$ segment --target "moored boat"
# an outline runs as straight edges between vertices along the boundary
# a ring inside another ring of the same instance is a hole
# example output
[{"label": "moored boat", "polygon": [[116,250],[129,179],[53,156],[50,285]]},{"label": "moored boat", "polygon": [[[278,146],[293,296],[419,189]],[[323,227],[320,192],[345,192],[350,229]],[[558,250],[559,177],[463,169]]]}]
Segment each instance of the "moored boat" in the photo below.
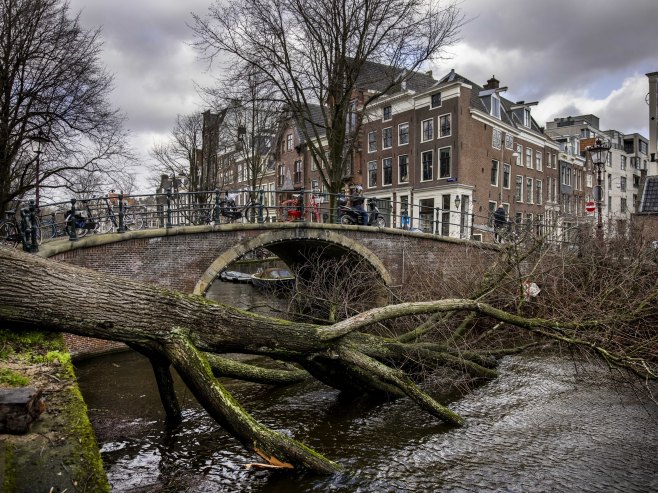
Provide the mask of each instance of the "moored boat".
[{"label": "moored boat", "polygon": [[294,286],[295,278],[293,274],[287,269],[283,268],[268,268],[256,273],[251,276],[252,283],[255,287],[265,289],[280,289],[291,288]]}]

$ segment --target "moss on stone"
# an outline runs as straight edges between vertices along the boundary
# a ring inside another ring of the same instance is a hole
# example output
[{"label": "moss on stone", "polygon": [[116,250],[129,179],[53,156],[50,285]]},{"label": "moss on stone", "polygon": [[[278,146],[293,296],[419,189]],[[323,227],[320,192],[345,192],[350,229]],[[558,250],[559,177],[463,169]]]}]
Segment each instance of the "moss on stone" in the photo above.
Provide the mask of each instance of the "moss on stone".
[{"label": "moss on stone", "polygon": [[49,491],[109,492],[110,488],[103,467],[99,450],[87,414],[87,408],[75,380],[75,371],[61,335],[37,331],[0,330],[0,346],[6,349],[1,356],[5,365],[30,377],[31,385],[42,390],[47,410],[32,425],[31,432],[25,435],[0,435],[0,483],[3,492],[13,493]]}]

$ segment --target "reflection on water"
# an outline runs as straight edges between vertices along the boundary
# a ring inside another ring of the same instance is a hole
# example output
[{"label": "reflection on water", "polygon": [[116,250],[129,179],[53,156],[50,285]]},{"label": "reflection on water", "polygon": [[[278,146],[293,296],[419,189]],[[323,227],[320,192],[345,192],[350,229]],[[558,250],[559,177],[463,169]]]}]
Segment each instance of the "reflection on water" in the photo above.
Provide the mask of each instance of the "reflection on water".
[{"label": "reflection on water", "polygon": [[113,491],[154,492],[209,492],[226,491],[275,492],[332,491],[348,492],[505,491],[531,492],[548,491],[608,491],[645,492],[658,490],[658,434],[658,408],[640,400],[630,387],[614,382],[605,371],[592,369],[584,374],[577,371],[571,362],[551,357],[510,357],[503,361],[500,378],[450,405],[467,419],[467,425],[460,429],[447,428],[404,399],[388,403],[343,402],[337,391],[312,382],[280,389],[234,381],[227,382],[228,387],[256,418],[270,427],[294,436],[345,466],[350,474],[326,478],[307,475],[245,470],[242,465],[257,460],[209,418],[179,381],[177,391],[185,411],[182,425],[167,431],[148,361],[133,353],[120,353],[79,363],[78,372],[80,385],[89,408]]}]

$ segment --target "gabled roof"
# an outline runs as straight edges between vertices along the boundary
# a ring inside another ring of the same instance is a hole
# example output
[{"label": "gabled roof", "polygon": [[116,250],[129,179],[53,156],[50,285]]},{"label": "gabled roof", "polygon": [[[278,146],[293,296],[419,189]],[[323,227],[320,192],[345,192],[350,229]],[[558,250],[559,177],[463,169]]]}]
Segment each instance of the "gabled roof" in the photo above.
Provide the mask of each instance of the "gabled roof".
[{"label": "gabled roof", "polygon": [[[308,104],[308,108],[310,121],[308,120],[304,121],[306,132],[310,137],[315,135],[313,128],[315,126],[318,136],[321,138],[326,135],[326,131],[324,119],[321,106],[317,104]],[[300,143],[305,143],[306,139],[303,131],[295,124],[295,130]]]},{"label": "gabled roof", "polygon": [[[362,90],[372,90],[377,92],[381,92],[387,89],[392,81],[400,81],[405,75],[406,89],[419,92],[423,91],[437,84],[437,81],[432,77],[431,73],[413,72],[409,76],[409,72],[406,68],[395,67],[371,61],[365,61],[357,78],[356,87]],[[401,85],[397,83],[388,93],[392,94],[401,90]]]},{"label": "gabled roof", "polygon": [[[462,83],[472,87],[469,105],[473,108],[489,114],[490,112],[490,94],[497,91],[494,89],[486,89],[457,73],[453,69],[438,81],[438,88],[457,82]],[[531,118],[531,127],[529,128],[524,126],[522,121],[515,115],[511,108],[517,104],[505,98],[499,93],[501,105],[501,121],[506,124],[544,136],[543,132],[535,120]]]},{"label": "gabled roof", "polygon": [[645,184],[639,209],[639,213],[658,213],[658,176],[651,176],[646,178]]}]

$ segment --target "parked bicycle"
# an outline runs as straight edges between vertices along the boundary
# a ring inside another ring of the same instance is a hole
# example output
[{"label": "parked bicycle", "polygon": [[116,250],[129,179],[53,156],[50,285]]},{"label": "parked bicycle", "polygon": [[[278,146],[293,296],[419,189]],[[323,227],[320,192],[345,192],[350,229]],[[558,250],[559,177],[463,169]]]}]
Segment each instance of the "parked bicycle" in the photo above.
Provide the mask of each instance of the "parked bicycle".
[{"label": "parked bicycle", "polygon": [[[12,248],[16,248],[21,243],[26,251],[31,244],[41,245],[42,240],[42,236],[37,214],[35,209],[30,210],[27,206],[19,209],[19,215],[15,209],[6,211],[6,217],[0,223],[0,245]],[[20,214],[20,221],[18,218]]]},{"label": "parked bicycle", "polygon": [[237,205],[237,193],[226,192],[223,198],[221,198],[213,205],[200,206],[193,211],[191,221],[194,225],[217,223],[232,223],[243,218],[250,223],[258,222],[262,212],[262,219],[265,223],[269,217],[269,213],[268,208],[263,206],[254,199],[250,198],[249,202],[241,207]]},{"label": "parked bicycle", "polygon": [[[114,200],[114,197],[104,197],[105,207],[105,213],[98,218],[98,231],[101,233],[116,232],[119,228],[119,214],[114,210],[115,205],[118,205],[118,199]],[[123,211],[123,225],[126,230],[136,230],[143,229],[144,225],[143,215],[135,209],[130,207],[125,207]]]}]

